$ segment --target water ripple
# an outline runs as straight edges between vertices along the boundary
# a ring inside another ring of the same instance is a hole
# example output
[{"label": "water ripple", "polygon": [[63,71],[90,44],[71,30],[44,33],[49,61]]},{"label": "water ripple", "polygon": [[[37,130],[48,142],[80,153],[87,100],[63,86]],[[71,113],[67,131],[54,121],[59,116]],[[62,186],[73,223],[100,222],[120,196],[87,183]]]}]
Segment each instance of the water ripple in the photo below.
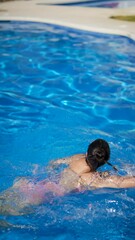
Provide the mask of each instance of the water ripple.
[{"label": "water ripple", "polygon": [[135,74],[134,65],[135,59],[134,42],[127,38],[110,35],[105,35],[76,31],[69,29],[59,28],[55,26],[35,23],[27,25],[23,23],[0,23],[1,31],[0,43],[1,45],[0,76],[1,74],[0,83],[1,90],[0,92],[1,116],[0,120],[3,127],[7,127],[4,123],[8,124],[8,127],[18,124],[22,127],[25,119],[25,123],[28,127],[33,126],[34,121],[45,123],[47,119],[52,121],[52,111],[57,112],[56,110],[65,110],[66,115],[69,110],[72,114],[79,113],[80,122],[84,114],[90,121],[92,125],[98,119],[99,123],[103,120],[109,124],[120,125],[125,124],[126,129],[128,124],[132,124],[129,130],[133,127],[135,102],[134,93],[134,78]]}]

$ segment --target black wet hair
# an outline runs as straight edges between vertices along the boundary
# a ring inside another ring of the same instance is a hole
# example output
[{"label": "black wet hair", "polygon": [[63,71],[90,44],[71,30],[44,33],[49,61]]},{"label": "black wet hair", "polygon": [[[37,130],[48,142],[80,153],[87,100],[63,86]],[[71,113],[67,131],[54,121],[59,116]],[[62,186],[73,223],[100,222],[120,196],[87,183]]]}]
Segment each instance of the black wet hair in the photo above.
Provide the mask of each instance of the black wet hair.
[{"label": "black wet hair", "polygon": [[88,164],[92,171],[94,171],[101,166],[105,164],[109,160],[110,156],[110,149],[109,145],[105,140],[101,139],[97,139],[91,143],[88,147],[86,159],[86,163]]}]

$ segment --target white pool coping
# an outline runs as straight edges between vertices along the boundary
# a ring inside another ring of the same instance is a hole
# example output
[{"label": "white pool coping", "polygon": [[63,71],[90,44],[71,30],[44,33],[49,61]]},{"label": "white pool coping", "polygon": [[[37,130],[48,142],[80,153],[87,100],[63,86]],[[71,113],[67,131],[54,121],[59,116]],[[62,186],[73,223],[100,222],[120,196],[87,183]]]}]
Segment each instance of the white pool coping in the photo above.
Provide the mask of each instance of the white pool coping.
[{"label": "white pool coping", "polygon": [[56,24],[90,31],[113,34],[122,35],[131,38],[135,40],[135,22],[122,21],[118,20],[110,19],[110,16],[115,15],[135,15],[135,7],[125,8],[121,9],[95,8],[86,7],[68,6],[41,5],[36,4],[43,3],[45,4],[50,3],[71,2],[80,1],[78,0],[38,0],[22,1],[12,1],[0,3],[0,20],[12,20],[33,21]]}]

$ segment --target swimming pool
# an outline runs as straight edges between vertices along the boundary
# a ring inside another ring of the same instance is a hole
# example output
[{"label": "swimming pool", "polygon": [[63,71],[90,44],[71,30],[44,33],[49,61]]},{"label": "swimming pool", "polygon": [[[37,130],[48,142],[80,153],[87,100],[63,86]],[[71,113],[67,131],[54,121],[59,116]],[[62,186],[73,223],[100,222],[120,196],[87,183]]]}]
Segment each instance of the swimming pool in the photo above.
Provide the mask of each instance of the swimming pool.
[{"label": "swimming pool", "polygon": [[[86,151],[88,143],[98,137],[105,138],[111,144],[111,162],[116,164],[119,169],[119,174],[135,174],[134,162],[135,116],[134,112],[135,108],[134,80],[135,76],[135,45],[134,41],[126,37],[88,32],[52,25],[40,23],[20,22],[10,21],[8,22],[0,22],[0,52],[1,56],[0,61],[0,137],[1,141],[0,148],[0,177],[0,190],[6,189],[17,176],[31,176],[38,178],[44,177],[44,167],[50,160]],[[53,202],[37,207],[34,214],[25,216],[7,217],[6,220],[16,225],[15,229],[11,227],[1,229],[0,239],[76,239],[126,239],[134,239],[135,230],[134,221],[134,189],[115,190],[111,189],[102,189],[93,191],[73,194],[60,198],[53,199]],[[40,166],[38,172],[34,176],[33,169],[36,164]],[[113,170],[106,166],[102,169]]]},{"label": "swimming pool", "polygon": [[[76,6],[93,7],[110,8],[124,8],[131,7],[135,6],[135,0],[111,0],[113,1],[109,0],[100,0],[94,1],[96,0],[92,0],[88,1],[84,1],[72,2],[67,3],[69,2],[63,3],[65,2],[56,4],[55,5]],[[44,3],[39,3],[40,5],[44,5]]]}]

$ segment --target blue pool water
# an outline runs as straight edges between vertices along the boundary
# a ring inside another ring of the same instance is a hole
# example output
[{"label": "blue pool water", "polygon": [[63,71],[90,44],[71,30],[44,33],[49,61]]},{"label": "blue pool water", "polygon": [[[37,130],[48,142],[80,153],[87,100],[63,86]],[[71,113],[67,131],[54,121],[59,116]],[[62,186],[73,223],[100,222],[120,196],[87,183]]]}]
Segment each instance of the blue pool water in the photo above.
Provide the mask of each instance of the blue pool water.
[{"label": "blue pool water", "polygon": [[[88,0],[84,1],[86,0],[80,1],[82,0],[75,2],[68,2],[58,3],[54,5],[72,6],[91,7],[111,8],[124,8],[131,7],[135,6],[135,0]],[[39,3],[40,5],[44,5],[44,3]]]},{"label": "blue pool water", "polygon": [[[41,23],[17,22],[12,22],[0,22],[0,123],[0,187],[1,191],[12,185],[14,178],[24,176],[39,178],[45,177],[44,168],[50,160],[86,151],[88,143],[97,138],[105,138],[111,145],[111,162],[118,167],[120,175],[128,174],[135,175],[135,89],[134,81],[135,77],[135,42],[127,37],[88,32]],[[64,197],[55,198],[49,203],[38,206],[33,214],[21,216],[9,216],[0,218],[12,223],[16,227],[0,228],[0,240],[45,239],[50,240],[54,239],[93,240],[115,240],[119,239],[126,240],[134,239],[135,231],[135,215],[133,210],[135,206],[135,189],[101,189],[82,193],[70,194]],[[105,166],[101,169],[113,171],[109,166]],[[36,173],[32,171],[38,163],[39,167]]]}]

